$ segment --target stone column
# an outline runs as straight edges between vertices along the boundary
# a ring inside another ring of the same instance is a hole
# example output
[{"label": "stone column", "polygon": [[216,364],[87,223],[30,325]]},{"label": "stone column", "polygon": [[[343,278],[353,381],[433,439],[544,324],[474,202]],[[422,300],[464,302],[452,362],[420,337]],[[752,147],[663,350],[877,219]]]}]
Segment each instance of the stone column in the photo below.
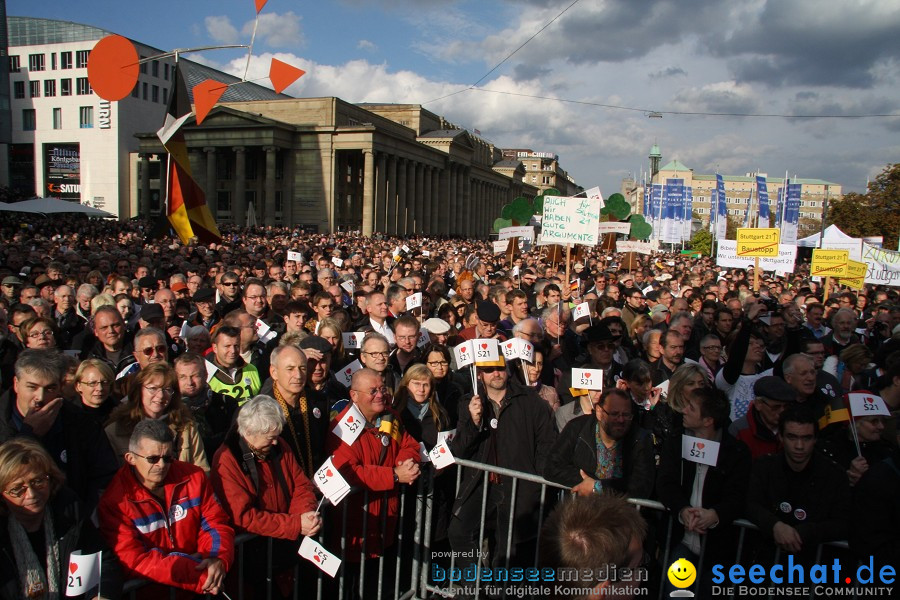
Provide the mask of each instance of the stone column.
[{"label": "stone column", "polygon": [[205,194],[207,205],[214,220],[217,220],[217,212],[218,208],[217,203],[216,180],[216,147],[204,147],[203,150],[206,154],[206,179]]},{"label": "stone column", "polygon": [[283,177],[282,182],[282,224],[293,226],[295,224],[293,215],[294,209],[294,180],[293,176],[294,172],[294,158],[293,151],[285,148],[284,153]]},{"label": "stone column", "polygon": [[388,183],[388,194],[386,206],[386,222],[384,232],[390,234],[396,234],[397,207],[398,195],[398,187],[397,183],[398,175],[398,158],[392,155],[389,160]]},{"label": "stone column", "polygon": [[416,167],[415,200],[415,225],[411,232],[415,234],[422,234],[425,230],[425,183],[424,179],[425,173],[425,166],[421,163],[417,163]]},{"label": "stone column", "polygon": [[396,213],[396,222],[393,233],[397,235],[403,235],[405,232],[405,228],[407,208],[407,180],[408,178],[407,171],[409,163],[408,159],[400,158],[398,162],[397,183],[398,195]]},{"label": "stone column", "polygon": [[275,165],[277,148],[273,146],[264,146],[265,156],[265,180],[264,184],[265,202],[265,206],[263,218],[263,223],[268,226],[274,226],[276,222],[275,219],[276,215],[275,190]]},{"label": "stone column", "polygon": [[398,230],[401,235],[409,235],[413,233],[414,221],[418,218],[415,212],[416,202],[416,177],[417,163],[411,159],[407,164],[407,186],[406,215],[405,219],[399,219],[402,226],[398,225]]},{"label": "stone column", "polygon": [[375,205],[375,163],[373,150],[369,149],[363,149],[364,161],[364,179],[362,213],[362,235],[368,237],[372,235],[374,227]]},{"label": "stone column", "polygon": [[233,147],[235,154],[235,169],[234,192],[232,200],[232,212],[234,224],[241,227],[245,226],[246,222],[246,211],[247,209],[245,196],[246,178],[246,159],[245,148],[242,146]]},{"label": "stone column", "polygon": [[447,230],[448,210],[448,189],[449,181],[446,164],[438,169],[434,178],[435,190],[434,198],[435,204],[433,214],[433,233],[438,234],[445,234]]},{"label": "stone column", "polygon": [[[151,205],[150,198],[150,174],[149,169],[150,155],[144,153],[140,155],[141,167],[141,175],[140,179],[141,191],[141,199],[138,208],[138,214],[145,218],[150,218]],[[163,176],[165,164],[161,164],[161,172],[160,183],[164,183],[165,177]]]},{"label": "stone column", "polygon": [[460,217],[457,221],[457,231],[460,235],[467,236],[468,229],[467,228],[468,219],[471,213],[470,207],[467,207],[465,193],[465,166],[459,165],[457,169],[457,203],[460,208]]},{"label": "stone column", "polygon": [[384,232],[386,201],[387,196],[386,185],[387,175],[386,171],[387,165],[387,154],[379,151],[378,156],[376,174],[376,181],[375,200],[373,224],[374,232]]},{"label": "stone column", "polygon": [[458,234],[457,225],[460,209],[457,199],[457,165],[451,162],[449,165],[448,182],[449,180],[448,191],[448,207],[447,232],[450,236]]},{"label": "stone column", "polygon": [[424,166],[423,193],[423,200],[422,223],[421,232],[427,234],[431,234],[432,229],[433,200],[432,177],[434,170],[432,166]]}]

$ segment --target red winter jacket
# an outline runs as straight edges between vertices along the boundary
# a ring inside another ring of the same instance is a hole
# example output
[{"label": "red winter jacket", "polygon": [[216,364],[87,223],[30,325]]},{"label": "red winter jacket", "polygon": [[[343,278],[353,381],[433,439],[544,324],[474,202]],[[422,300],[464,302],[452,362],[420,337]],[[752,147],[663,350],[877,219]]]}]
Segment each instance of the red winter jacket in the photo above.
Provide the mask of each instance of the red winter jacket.
[{"label": "red winter jacket", "polygon": [[[361,489],[347,496],[338,507],[332,510],[334,523],[340,523],[345,509],[347,514],[347,542],[345,559],[354,562],[359,562],[362,549],[364,512],[368,512],[366,532],[366,558],[380,557],[395,540],[395,532],[399,514],[399,485],[394,482],[394,469],[399,462],[409,459],[419,461],[419,444],[403,429],[399,413],[388,410],[393,415],[395,426],[401,427],[400,442],[391,437],[382,436],[374,427],[367,427],[350,447],[332,432],[329,436],[327,449],[333,456],[333,463],[352,487]],[[331,424],[331,430],[344,415],[349,407],[349,403]],[[379,462],[384,446],[381,439],[389,439],[384,459]],[[367,511],[364,506],[365,490],[369,491],[369,501]],[[387,500],[387,518],[385,523],[382,517],[382,510]],[[336,546],[340,548],[338,540],[333,540]],[[339,534],[341,528],[333,528]]]},{"label": "red winter jacket", "polygon": [[[226,441],[216,453],[210,478],[218,498],[221,498],[226,512],[239,530],[268,537],[293,540],[298,540],[301,535],[301,514],[315,510],[317,505],[312,484],[299,466],[289,446],[283,439],[279,440],[266,461],[255,461],[261,491],[257,490],[248,473],[244,471],[235,454],[236,447]],[[281,468],[290,496],[286,496],[277,476],[273,470],[275,466]]]},{"label": "red winter jacket", "polygon": [[761,421],[755,406],[755,401],[751,401],[746,416],[733,422],[729,428],[729,433],[747,446],[750,450],[753,459],[778,452],[780,447],[776,435],[767,428]]},{"label": "red winter jacket", "polygon": [[[201,593],[207,577],[207,570],[196,571],[196,566],[205,558],[220,558],[229,569],[234,560],[234,533],[227,516],[215,497],[205,473],[199,467],[176,460],[171,465],[164,486],[165,507],[137,480],[129,464],[121,467],[102,496],[98,509],[101,533],[120,561],[126,577],[143,577],[162,584]],[[202,559],[191,557],[198,552]]]}]

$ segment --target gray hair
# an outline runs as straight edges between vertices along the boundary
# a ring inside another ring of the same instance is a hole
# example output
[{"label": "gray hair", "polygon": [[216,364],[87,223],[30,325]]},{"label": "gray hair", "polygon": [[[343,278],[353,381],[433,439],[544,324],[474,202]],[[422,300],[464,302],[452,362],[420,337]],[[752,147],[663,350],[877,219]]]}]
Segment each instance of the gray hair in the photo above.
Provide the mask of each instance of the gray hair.
[{"label": "gray hair", "polygon": [[210,333],[207,328],[201,325],[196,325],[189,328],[186,334],[186,339],[190,340],[202,337],[205,339],[210,339]]},{"label": "gray hair", "polygon": [[174,435],[164,420],[150,419],[143,419],[135,425],[129,440],[128,450],[133,453],[138,451],[142,440],[149,439],[150,441],[165,444],[174,444]]},{"label": "gray hair", "polygon": [[39,308],[44,308],[48,310],[51,308],[51,304],[46,300],[42,298],[33,298],[26,303],[32,307]]},{"label": "gray hair", "polygon": [[165,335],[161,330],[151,327],[141,329],[136,332],[133,338],[133,346],[137,348],[138,341],[144,337],[152,335],[156,336],[164,344],[166,343],[166,339]]},{"label": "gray hair", "polygon": [[808,355],[800,353],[796,353],[789,356],[783,361],[782,372],[784,376],[793,374],[797,367],[797,363],[803,359],[814,366],[815,362],[813,358]]},{"label": "gray hair", "polygon": [[387,338],[383,335],[379,333],[375,332],[370,332],[365,335],[360,347],[361,352],[371,341],[381,340],[390,349],[390,344]]},{"label": "gray hair", "polygon": [[541,318],[545,321],[558,313],[561,318],[560,324],[565,325],[569,323],[571,311],[567,308],[563,307],[561,302],[551,307],[544,308],[541,312]]},{"label": "gray hair", "polygon": [[523,326],[527,324],[532,323],[537,325],[541,332],[541,336],[543,337],[543,329],[540,324],[538,320],[532,317],[528,317],[519,321],[519,322],[514,325],[512,331],[514,336],[522,331]]},{"label": "gray hair", "polygon": [[295,345],[279,345],[273,349],[270,355],[270,365],[277,367],[278,365],[280,355],[286,351],[292,349],[298,352],[305,359],[307,358],[305,354],[302,349]]},{"label": "gray hair", "polygon": [[641,342],[644,348],[645,348],[649,345],[651,337],[654,335],[661,336],[663,332],[658,329],[650,329],[644,332]]},{"label": "gray hair", "polygon": [[681,311],[674,314],[671,318],[669,323],[670,327],[674,326],[678,322],[682,320],[686,320],[693,325],[693,318],[689,312],[685,311]]},{"label": "gray hair", "polygon": [[280,433],[285,423],[285,418],[281,407],[275,399],[266,395],[257,395],[242,406],[236,418],[238,434],[245,438],[250,435],[262,434],[272,432]]},{"label": "gray hair", "polygon": [[286,295],[290,295],[290,290],[289,286],[286,282],[282,281],[274,281],[269,283],[266,289],[267,294],[270,295],[272,294],[273,290],[279,290]]},{"label": "gray hair", "polygon": [[84,283],[86,284],[82,284],[77,288],[76,297],[82,297],[89,296],[91,299],[99,294],[99,290],[91,284]]},{"label": "gray hair", "polygon": [[35,374],[39,376],[56,382],[60,382],[67,367],[64,364],[61,358],[61,354],[56,349],[26,349],[20,353],[15,363],[15,377],[22,378],[26,373]]},{"label": "gray hair", "polygon": [[[615,306],[609,306],[604,308],[600,315],[600,319],[603,319],[609,316],[616,316],[621,317],[622,313],[622,310]],[[614,315],[613,313],[618,313]]]}]

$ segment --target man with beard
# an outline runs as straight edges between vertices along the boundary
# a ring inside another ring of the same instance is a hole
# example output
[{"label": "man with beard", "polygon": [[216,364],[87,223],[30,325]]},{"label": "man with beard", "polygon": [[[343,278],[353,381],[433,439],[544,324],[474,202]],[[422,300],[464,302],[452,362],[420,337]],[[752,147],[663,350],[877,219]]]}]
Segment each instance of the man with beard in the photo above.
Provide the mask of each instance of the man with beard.
[{"label": "man with beard", "polygon": [[422,362],[422,358],[417,345],[420,332],[420,325],[417,319],[408,313],[394,321],[393,326],[396,344],[396,350],[390,359],[390,366],[393,372],[394,379],[398,381],[402,378],[407,369],[414,364]]},{"label": "man with beard", "polygon": [[[622,365],[614,361],[613,357],[616,350],[618,337],[614,335],[605,323],[596,323],[585,330],[584,335],[587,345],[589,359],[587,363],[580,365],[581,368],[602,370],[604,374],[604,388],[615,386],[617,378],[621,373]],[[560,396],[560,400],[563,405],[573,401],[570,389],[572,385],[571,366],[563,371],[558,385],[556,386]]]},{"label": "man with beard", "polygon": [[825,345],[826,351],[829,356],[839,356],[842,351],[852,344],[860,342],[859,338],[855,332],[857,321],[857,315],[851,308],[841,308],[834,315],[831,320],[833,330],[821,338]]},{"label": "man with beard", "polygon": [[652,371],[653,381],[653,385],[656,386],[670,379],[678,367],[684,364],[684,360],[685,342],[683,336],[677,331],[673,329],[669,329],[661,335],[660,342],[662,353],[661,358],[655,364]]},{"label": "man with beard", "polygon": [[612,387],[604,390],[593,409],[593,414],[585,414],[569,421],[560,434],[548,458],[544,474],[547,479],[570,487],[572,492],[582,496],[611,490],[636,498],[647,498],[652,493],[656,474],[654,452],[651,436],[634,422],[634,404],[625,391]]}]

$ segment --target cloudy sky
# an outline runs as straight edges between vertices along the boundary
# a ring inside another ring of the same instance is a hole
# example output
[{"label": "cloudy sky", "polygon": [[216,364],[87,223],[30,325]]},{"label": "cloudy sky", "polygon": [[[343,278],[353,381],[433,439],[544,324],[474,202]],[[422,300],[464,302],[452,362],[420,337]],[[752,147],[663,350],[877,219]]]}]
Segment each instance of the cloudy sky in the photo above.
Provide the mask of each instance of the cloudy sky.
[{"label": "cloudy sky", "polygon": [[[659,143],[665,161],[676,158],[697,172],[739,174],[754,171],[828,179],[858,192],[889,163],[900,162],[900,116],[860,118],[796,118],[801,115],[900,115],[900,3],[895,0],[442,0],[332,0],[304,3],[285,0],[269,0],[262,12],[248,78],[265,77],[271,55],[308,71],[287,93],[297,96],[337,96],[352,102],[418,103],[502,147],[525,147],[558,153],[564,167],[585,187],[600,185],[605,196],[618,190],[622,177],[645,169],[650,145]],[[145,2],[90,0],[63,3],[7,0],[7,14],[69,20],[101,27],[163,49],[216,44],[249,43],[255,11],[253,0],[202,0]],[[247,56],[232,51],[204,52],[201,60],[242,76]],[[773,117],[721,116],[671,113],[765,114]],[[497,64],[546,26],[544,30],[502,65]],[[648,110],[663,113],[663,118],[648,118]]]}]

